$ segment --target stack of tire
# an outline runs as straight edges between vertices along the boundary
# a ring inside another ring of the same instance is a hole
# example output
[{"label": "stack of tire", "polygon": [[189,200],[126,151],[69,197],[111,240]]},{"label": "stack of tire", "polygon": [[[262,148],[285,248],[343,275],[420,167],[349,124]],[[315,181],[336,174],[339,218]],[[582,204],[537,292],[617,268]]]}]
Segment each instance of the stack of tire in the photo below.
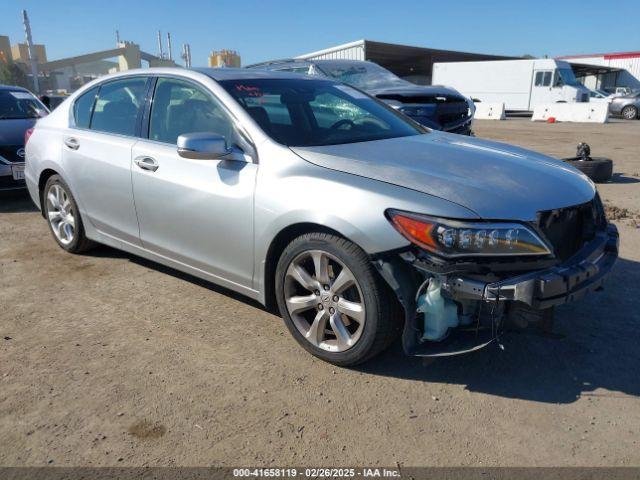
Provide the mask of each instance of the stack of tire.
[{"label": "stack of tire", "polygon": [[611,179],[613,172],[613,163],[611,159],[600,157],[591,157],[589,144],[581,143],[577,147],[577,152],[576,157],[565,158],[564,161],[568,163],[584,173],[586,175],[595,183],[603,183],[608,181]]}]

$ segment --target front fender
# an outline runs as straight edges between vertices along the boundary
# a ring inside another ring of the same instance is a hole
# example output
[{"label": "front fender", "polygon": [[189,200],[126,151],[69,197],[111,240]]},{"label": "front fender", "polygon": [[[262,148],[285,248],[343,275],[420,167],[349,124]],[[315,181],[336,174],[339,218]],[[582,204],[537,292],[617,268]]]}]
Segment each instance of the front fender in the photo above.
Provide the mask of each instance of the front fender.
[{"label": "front fender", "polygon": [[331,229],[358,245],[369,255],[405,247],[410,243],[392,227],[384,214],[389,208],[426,213],[444,217],[478,219],[474,212],[454,203],[416,191],[383,182],[314,165],[300,159],[292,167],[279,170],[261,166],[256,183],[254,233],[255,243],[254,288],[261,291],[269,247],[278,234],[292,225],[313,223]]}]

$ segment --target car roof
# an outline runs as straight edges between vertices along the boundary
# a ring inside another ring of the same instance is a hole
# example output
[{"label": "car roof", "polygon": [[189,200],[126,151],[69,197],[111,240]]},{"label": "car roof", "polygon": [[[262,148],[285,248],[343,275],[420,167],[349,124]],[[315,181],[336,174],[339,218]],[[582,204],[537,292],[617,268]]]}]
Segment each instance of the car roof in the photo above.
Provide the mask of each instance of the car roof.
[{"label": "car roof", "polygon": [[345,59],[314,59],[293,58],[289,59],[282,59],[258,63],[246,66],[245,68],[250,69],[272,66],[295,64],[316,64],[320,65],[329,63],[333,64],[338,63],[374,63],[367,60]]},{"label": "car roof", "polygon": [[319,59],[317,60],[313,60],[313,62],[318,64],[320,65],[330,63],[366,63],[368,64],[375,63],[367,60],[347,59]]},{"label": "car roof", "polygon": [[22,87],[17,86],[5,85],[1,85],[0,83],[0,91],[18,91],[31,93],[27,89]]},{"label": "car roof", "polygon": [[285,58],[283,59],[271,60],[248,65],[243,68],[249,69],[258,68],[268,66],[285,65],[297,63],[298,64],[306,64],[304,63],[310,64],[315,62],[315,60],[302,59],[290,58]]},{"label": "car roof", "polygon": [[217,81],[232,80],[255,79],[267,79],[271,78],[278,79],[309,79],[319,81],[320,79],[301,74],[289,72],[277,72],[268,70],[237,68],[192,68],[191,70],[204,74]]}]

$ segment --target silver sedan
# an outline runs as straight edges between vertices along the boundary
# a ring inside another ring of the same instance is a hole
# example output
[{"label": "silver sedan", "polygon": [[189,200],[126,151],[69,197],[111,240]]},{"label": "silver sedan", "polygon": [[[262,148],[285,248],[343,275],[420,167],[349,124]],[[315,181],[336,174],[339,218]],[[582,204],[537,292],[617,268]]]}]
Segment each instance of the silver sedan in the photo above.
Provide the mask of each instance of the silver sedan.
[{"label": "silver sedan", "polygon": [[[234,290],[279,311],[294,338],[312,354],[343,367],[363,362],[385,349],[399,335],[407,354],[431,356],[464,352],[496,342],[507,326],[548,325],[554,308],[600,288],[617,257],[618,232],[606,220],[594,184],[576,169],[543,155],[497,143],[425,129],[362,91],[332,80],[255,70],[219,69],[152,69],[125,72],[99,79],[83,87],[37,125],[27,144],[26,181],[32,200],[40,208],[55,241],[69,253],[83,253],[98,243],[130,252]],[[246,325],[246,335],[252,335],[254,326]]]},{"label": "silver sedan", "polygon": [[610,114],[619,115],[628,120],[632,120],[640,118],[640,91],[637,91],[631,94],[617,97],[614,97],[611,101],[609,108]]}]

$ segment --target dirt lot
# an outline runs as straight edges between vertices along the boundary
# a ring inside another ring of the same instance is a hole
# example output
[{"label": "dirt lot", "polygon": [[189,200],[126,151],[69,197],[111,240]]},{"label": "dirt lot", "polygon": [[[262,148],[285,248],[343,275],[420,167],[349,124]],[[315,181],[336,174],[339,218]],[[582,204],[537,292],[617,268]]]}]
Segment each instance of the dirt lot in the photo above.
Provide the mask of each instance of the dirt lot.
[{"label": "dirt lot", "polygon": [[589,142],[595,154],[614,158],[616,175],[612,183],[598,187],[607,203],[624,209],[618,212],[622,241],[621,258],[604,292],[594,294],[581,303],[557,309],[557,339],[518,334],[506,339],[504,351],[492,348],[462,357],[426,361],[404,357],[399,346],[360,369],[340,369],[314,359],[295,344],[280,320],[250,301],[219,288],[105,247],[80,257],[66,254],[53,243],[43,220],[24,197],[0,199],[0,465],[250,465],[254,466],[435,465],[640,465],[640,294],[640,232],[633,219],[640,207],[640,122],[617,122],[606,125],[533,124],[523,119],[500,122],[476,122],[477,135],[509,142],[559,156],[570,156],[580,140]]}]

